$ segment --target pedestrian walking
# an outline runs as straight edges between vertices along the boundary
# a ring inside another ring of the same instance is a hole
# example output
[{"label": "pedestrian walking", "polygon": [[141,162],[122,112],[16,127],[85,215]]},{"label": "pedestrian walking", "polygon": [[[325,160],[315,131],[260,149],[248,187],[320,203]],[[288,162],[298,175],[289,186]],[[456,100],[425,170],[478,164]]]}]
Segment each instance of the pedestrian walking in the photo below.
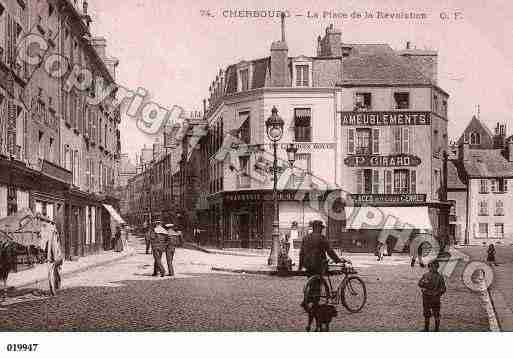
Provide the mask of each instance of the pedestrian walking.
[{"label": "pedestrian walking", "polygon": [[378,240],[376,246],[375,254],[377,257],[377,261],[381,261],[383,259],[384,253],[384,249],[385,245],[382,242]]},{"label": "pedestrian walking", "polygon": [[291,225],[291,228],[289,232],[286,237],[286,242],[285,246],[286,252],[289,258],[292,258],[292,254],[294,249],[294,241],[297,241],[299,237],[298,227],[298,223],[294,220]]},{"label": "pedestrian walking", "polygon": [[174,225],[172,224],[168,226],[167,230],[168,234],[168,243],[165,250],[166,256],[166,260],[168,268],[168,276],[174,276],[174,272],[173,261],[176,247],[180,242],[180,236],[178,232],[174,230]]},{"label": "pedestrian walking", "polygon": [[495,253],[496,255],[496,250],[494,245],[492,244],[491,243],[488,247],[487,252],[487,262],[489,262],[495,265],[495,266],[499,266],[498,265],[496,262]]},{"label": "pedestrian walking", "polygon": [[123,250],[123,245],[121,235],[121,231],[120,226],[117,226],[114,238],[115,242],[115,248],[114,248],[116,252],[122,252]]},{"label": "pedestrian walking", "polygon": [[147,226],[145,232],[145,240],[146,250],[146,254],[150,254],[151,244],[152,230],[151,226]]},{"label": "pedestrian walking", "polygon": [[432,315],[435,320],[435,331],[439,331],[440,321],[441,297],[446,291],[445,281],[443,277],[438,271],[439,265],[438,261],[434,260],[428,264],[429,269],[428,272],[423,275],[418,284],[422,291],[423,307],[423,313],[425,321],[424,331],[429,331],[430,325],[430,319]]},{"label": "pedestrian walking", "polygon": [[162,255],[166,248],[168,243],[168,236],[167,232],[161,225],[161,221],[156,221],[155,227],[153,230],[151,244],[154,260],[154,268],[152,276],[156,276],[160,273],[161,278],[165,276],[165,270],[162,264]]}]

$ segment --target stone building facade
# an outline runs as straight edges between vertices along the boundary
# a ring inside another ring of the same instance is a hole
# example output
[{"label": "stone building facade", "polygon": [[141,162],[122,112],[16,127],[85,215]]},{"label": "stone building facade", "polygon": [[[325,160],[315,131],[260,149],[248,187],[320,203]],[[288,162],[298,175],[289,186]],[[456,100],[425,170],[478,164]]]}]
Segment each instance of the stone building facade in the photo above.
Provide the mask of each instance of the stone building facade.
[{"label": "stone building facade", "polygon": [[[112,191],[117,177],[120,149],[120,134],[118,128],[121,113],[113,104],[115,93],[110,94],[104,101],[95,100],[96,83],[114,84],[117,61],[106,56],[106,41],[101,38],[92,38],[90,30],[91,18],[88,14],[88,2],[62,0],[44,1],[2,0],[0,4],[0,44],[8,50],[3,53],[2,67],[6,72],[7,87],[17,83],[19,89],[13,92],[7,89],[11,96],[2,115],[2,138],[7,135],[7,143],[12,142],[2,153],[8,157],[2,160],[2,166],[11,167],[8,173],[2,170],[2,177],[11,172],[10,178],[2,178],[7,188],[7,211],[4,210],[3,189],[0,190],[0,216],[9,214],[25,206],[54,220],[61,233],[63,250],[67,258],[82,256],[111,247],[111,228],[110,217],[102,204],[118,205]],[[36,54],[23,52],[22,39],[37,39],[39,47]],[[7,126],[16,129],[16,135],[3,126],[7,123],[14,123],[9,113],[17,114],[17,126]],[[12,62],[14,44],[18,45],[19,56]],[[22,60],[30,55],[31,63]],[[34,62],[35,55],[41,60]],[[11,102],[19,107],[15,110]]]}]

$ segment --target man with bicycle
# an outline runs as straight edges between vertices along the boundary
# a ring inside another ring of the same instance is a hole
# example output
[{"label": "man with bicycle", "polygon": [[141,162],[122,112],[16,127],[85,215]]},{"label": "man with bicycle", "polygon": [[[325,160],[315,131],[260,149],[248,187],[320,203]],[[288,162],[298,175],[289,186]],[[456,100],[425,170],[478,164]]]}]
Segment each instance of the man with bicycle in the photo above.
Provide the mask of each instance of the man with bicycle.
[{"label": "man with bicycle", "polygon": [[[328,264],[327,255],[336,263],[350,263],[350,261],[339,257],[331,247],[327,239],[322,233],[324,226],[323,222],[319,220],[312,221],[313,232],[303,238],[299,258],[299,270],[305,267],[308,278],[315,275],[322,275],[328,270]],[[301,305],[306,311],[308,303],[318,304],[320,297],[320,283],[315,289],[312,286],[310,294],[314,294],[308,298],[304,298]]]}]

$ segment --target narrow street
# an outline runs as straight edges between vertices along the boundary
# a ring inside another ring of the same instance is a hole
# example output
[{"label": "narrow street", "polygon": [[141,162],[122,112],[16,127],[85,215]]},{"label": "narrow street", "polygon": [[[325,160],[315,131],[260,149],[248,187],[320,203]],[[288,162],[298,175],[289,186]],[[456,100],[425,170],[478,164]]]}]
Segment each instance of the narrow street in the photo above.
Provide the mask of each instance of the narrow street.
[{"label": "narrow street", "polygon": [[[283,278],[258,275],[221,274],[210,271],[211,266],[224,261],[244,261],[248,258],[177,249],[175,260],[176,278],[164,277],[152,277],[152,256],[144,254],[142,243],[137,243],[137,254],[118,262],[88,270],[64,279],[64,287],[57,297],[36,297],[0,306],[0,331],[304,331],[306,317],[299,305],[305,280],[303,277]],[[330,329],[337,331],[416,331],[421,329],[423,324],[421,298],[416,283],[424,270],[417,266],[412,269],[409,265],[409,258],[400,256],[386,258],[383,263],[376,262],[373,256],[349,256],[367,285],[368,301],[361,313],[351,314],[341,307]],[[486,314],[479,296],[466,288],[460,280],[461,264],[448,283],[448,292],[442,299],[442,331],[487,331],[489,326]],[[29,289],[19,289],[20,294],[31,290]],[[266,260],[263,256],[256,259]]]}]

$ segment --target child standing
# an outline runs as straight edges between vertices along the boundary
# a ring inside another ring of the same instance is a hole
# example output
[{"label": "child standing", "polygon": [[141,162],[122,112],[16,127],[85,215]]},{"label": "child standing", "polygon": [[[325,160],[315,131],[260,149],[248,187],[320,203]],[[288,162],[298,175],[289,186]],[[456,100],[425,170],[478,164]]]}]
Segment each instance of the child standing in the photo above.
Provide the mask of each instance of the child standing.
[{"label": "child standing", "polygon": [[424,331],[429,331],[431,315],[435,318],[435,331],[439,331],[440,321],[440,309],[441,305],[440,298],[446,291],[444,277],[438,272],[439,264],[436,260],[429,263],[429,271],[423,275],[418,284],[422,291],[423,303],[423,311],[425,322],[425,326]]}]

